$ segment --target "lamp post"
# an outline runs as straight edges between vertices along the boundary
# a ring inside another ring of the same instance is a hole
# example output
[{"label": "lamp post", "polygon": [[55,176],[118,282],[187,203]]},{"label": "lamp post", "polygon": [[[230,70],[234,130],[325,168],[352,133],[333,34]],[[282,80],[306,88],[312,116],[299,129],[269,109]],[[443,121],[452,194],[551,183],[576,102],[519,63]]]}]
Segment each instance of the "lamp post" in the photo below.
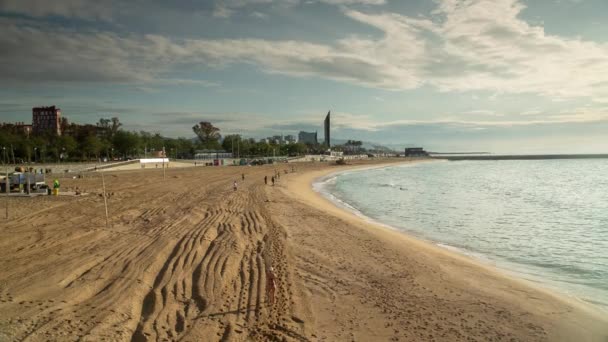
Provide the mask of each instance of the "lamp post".
[{"label": "lamp post", "polygon": [[34,163],[38,162],[37,161],[37,158],[36,153],[38,148],[36,147],[33,148],[34,154]]}]

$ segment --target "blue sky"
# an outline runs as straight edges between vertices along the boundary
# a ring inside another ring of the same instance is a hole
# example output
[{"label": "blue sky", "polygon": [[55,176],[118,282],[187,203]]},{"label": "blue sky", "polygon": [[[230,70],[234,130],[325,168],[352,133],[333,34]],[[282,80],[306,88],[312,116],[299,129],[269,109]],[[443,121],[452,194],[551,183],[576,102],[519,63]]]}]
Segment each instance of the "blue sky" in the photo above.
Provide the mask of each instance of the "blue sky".
[{"label": "blue sky", "polygon": [[72,122],[93,123],[101,117],[119,116],[127,129],[156,131],[169,136],[192,136],[191,127],[198,121],[212,121],[225,133],[239,133],[249,137],[296,133],[301,129],[322,131],[322,120],[327,110],[333,110],[334,138],[367,140],[393,146],[422,145],[434,151],[479,150],[501,153],[608,153],[608,24],[608,2],[602,0],[238,0],[182,1],[0,0],[0,82],[0,116],[3,121],[31,121],[31,106],[57,105]]}]

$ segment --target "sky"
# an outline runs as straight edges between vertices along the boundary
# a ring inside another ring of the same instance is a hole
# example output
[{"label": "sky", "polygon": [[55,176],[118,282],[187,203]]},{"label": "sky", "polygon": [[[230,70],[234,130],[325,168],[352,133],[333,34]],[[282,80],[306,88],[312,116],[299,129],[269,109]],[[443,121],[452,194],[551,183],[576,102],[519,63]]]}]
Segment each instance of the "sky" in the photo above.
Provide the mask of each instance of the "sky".
[{"label": "sky", "polygon": [[192,126],[200,121],[210,121],[225,134],[236,133],[255,138],[317,130],[322,137],[322,122],[328,110],[332,111],[332,138],[369,141],[397,148],[420,145],[431,151],[486,151],[496,153],[608,153],[608,24],[608,0],[177,0],[173,1],[19,0],[0,0],[0,121],[31,121],[31,107],[56,104],[73,123],[95,123],[102,117],[119,116],[126,129],[154,131],[170,137],[193,137]]}]

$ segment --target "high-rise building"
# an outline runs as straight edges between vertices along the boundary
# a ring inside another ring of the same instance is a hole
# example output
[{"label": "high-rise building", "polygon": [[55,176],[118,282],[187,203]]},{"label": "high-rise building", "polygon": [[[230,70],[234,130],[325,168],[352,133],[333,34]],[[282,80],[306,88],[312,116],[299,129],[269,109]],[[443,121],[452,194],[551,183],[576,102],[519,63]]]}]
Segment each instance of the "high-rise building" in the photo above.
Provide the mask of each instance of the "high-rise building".
[{"label": "high-rise building", "polygon": [[328,149],[329,148],[331,147],[330,140],[330,114],[331,112],[329,111],[326,116],[325,120],[324,121],[324,142]]},{"label": "high-rise building", "polygon": [[288,144],[292,144],[296,142],[296,140],[294,136],[292,135],[285,135],[284,138],[285,143]]},{"label": "high-rise building", "polygon": [[53,105],[49,107],[34,107],[32,110],[33,117],[32,118],[32,130],[34,134],[41,134],[46,132],[50,132],[57,135],[61,135],[61,128],[60,124],[61,116],[61,110]]},{"label": "high-rise building", "polygon": [[308,132],[300,131],[298,135],[298,142],[306,144],[313,144],[313,145],[318,143],[317,136],[317,132]]},{"label": "high-rise building", "polygon": [[267,138],[270,139],[272,143],[280,145],[284,144],[283,143],[283,136],[281,135],[274,135],[274,136]]}]

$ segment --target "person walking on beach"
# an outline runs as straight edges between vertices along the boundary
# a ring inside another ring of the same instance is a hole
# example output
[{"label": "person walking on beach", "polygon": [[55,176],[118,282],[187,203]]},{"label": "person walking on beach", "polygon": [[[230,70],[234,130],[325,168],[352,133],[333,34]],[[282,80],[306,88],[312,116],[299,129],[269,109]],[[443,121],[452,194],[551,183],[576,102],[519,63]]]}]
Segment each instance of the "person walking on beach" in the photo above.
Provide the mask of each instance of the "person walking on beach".
[{"label": "person walking on beach", "polygon": [[237,191],[238,185],[236,179],[233,184],[233,187],[234,191]]},{"label": "person walking on beach", "polygon": [[277,287],[276,280],[276,275],[275,275],[273,267],[272,266],[267,270],[266,275],[266,289],[268,301],[269,305],[273,305],[274,303],[276,287]]},{"label": "person walking on beach", "polygon": [[266,186],[268,184],[268,180],[267,176],[264,176],[264,181]]},{"label": "person walking on beach", "polygon": [[243,172],[242,177],[242,181],[246,180],[245,179],[245,175]]},{"label": "person walking on beach", "polygon": [[272,178],[271,176],[272,186],[276,185],[275,184],[275,177],[273,176]]}]

